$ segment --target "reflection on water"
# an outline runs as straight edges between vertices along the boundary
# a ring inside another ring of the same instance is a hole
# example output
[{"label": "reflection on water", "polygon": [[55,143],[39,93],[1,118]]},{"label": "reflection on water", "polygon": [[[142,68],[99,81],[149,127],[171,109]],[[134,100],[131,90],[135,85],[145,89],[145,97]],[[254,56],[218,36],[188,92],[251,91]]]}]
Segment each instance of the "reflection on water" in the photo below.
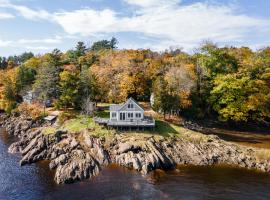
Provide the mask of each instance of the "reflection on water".
[{"label": "reflection on water", "polygon": [[179,169],[167,172],[160,170],[155,171],[147,176],[143,177],[137,172],[113,165],[103,170],[100,175],[90,180],[69,185],[58,185],[53,182],[53,172],[48,169],[48,162],[41,162],[37,164],[21,167],[19,165],[20,156],[8,154],[7,149],[13,139],[6,134],[2,132],[0,136],[0,199],[31,199],[89,199],[149,199],[216,199],[224,200],[231,199],[244,199],[248,200],[261,199],[270,199],[270,194],[269,190],[270,184],[270,176],[265,174],[225,167],[216,167],[212,168],[202,167],[179,167]]}]

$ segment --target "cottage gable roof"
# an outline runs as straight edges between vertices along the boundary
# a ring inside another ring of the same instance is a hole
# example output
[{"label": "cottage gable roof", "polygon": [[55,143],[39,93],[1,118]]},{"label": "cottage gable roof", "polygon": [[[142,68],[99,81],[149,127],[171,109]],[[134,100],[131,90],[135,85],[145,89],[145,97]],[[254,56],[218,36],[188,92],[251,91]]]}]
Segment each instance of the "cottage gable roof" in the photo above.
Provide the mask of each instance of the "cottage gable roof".
[{"label": "cottage gable roof", "polygon": [[118,111],[123,110],[127,108],[128,104],[132,102],[133,103],[136,105],[134,109],[132,110],[136,110],[137,109],[141,111],[144,111],[142,107],[136,102],[138,101],[135,101],[132,97],[130,98],[123,104],[115,104],[110,106],[110,111]]}]

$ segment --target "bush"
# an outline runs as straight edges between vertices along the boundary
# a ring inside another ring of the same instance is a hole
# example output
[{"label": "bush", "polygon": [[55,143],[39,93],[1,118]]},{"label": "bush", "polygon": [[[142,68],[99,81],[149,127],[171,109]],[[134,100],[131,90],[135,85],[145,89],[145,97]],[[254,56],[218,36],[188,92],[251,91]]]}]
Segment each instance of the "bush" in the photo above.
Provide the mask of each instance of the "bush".
[{"label": "bush", "polygon": [[27,115],[25,116],[30,116],[31,118],[35,120],[40,118],[44,116],[43,110],[41,105],[37,104],[33,104],[23,103],[18,106],[18,111],[21,113]]}]

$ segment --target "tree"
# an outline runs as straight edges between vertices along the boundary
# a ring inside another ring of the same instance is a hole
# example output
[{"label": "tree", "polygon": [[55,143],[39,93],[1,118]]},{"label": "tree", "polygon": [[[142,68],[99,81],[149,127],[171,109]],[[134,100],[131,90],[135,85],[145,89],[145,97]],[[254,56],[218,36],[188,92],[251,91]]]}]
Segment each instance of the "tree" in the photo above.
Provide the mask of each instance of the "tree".
[{"label": "tree", "polygon": [[75,54],[77,58],[78,58],[85,55],[85,54],[87,50],[86,46],[85,46],[84,42],[78,42],[75,50]]},{"label": "tree", "polygon": [[14,109],[16,105],[16,93],[14,87],[12,87],[12,83],[10,79],[7,79],[6,82],[7,83],[4,87],[4,95],[5,99],[7,102],[6,112],[10,114],[13,108]]},{"label": "tree", "polygon": [[171,67],[166,73],[164,77],[168,84],[168,88],[170,92],[173,96],[178,96],[179,100],[178,104],[180,104],[180,107],[185,108],[189,107],[191,104],[191,100],[190,102],[189,97],[193,88],[195,85],[195,75],[192,69],[188,69],[188,65],[183,65],[179,67]]},{"label": "tree", "polygon": [[94,44],[91,46],[91,50],[97,52],[102,50],[111,49],[115,49],[118,47],[116,46],[118,42],[116,38],[113,37],[110,41],[106,40],[103,40],[92,43]]},{"label": "tree", "polygon": [[113,36],[110,42],[110,47],[111,49],[115,49],[118,47],[116,45],[118,44],[118,40],[114,37]]},{"label": "tree", "polygon": [[16,68],[14,68],[12,69],[6,70],[1,73],[0,78],[0,87],[1,105],[1,109],[5,109],[9,114],[13,108],[15,108],[18,98],[16,88],[16,80],[17,72]]},{"label": "tree", "polygon": [[42,58],[38,57],[33,57],[31,58],[26,61],[25,61],[23,65],[28,68],[35,70],[37,70],[41,65],[44,61],[42,61]]},{"label": "tree", "polygon": [[84,43],[85,42],[78,42],[76,47],[75,50],[69,50],[67,53],[68,59],[68,63],[75,65],[80,72],[82,67],[82,62],[80,61],[81,57],[85,56],[87,49]]},{"label": "tree", "polygon": [[66,110],[70,105],[71,107],[80,108],[80,96],[78,95],[79,91],[79,78],[76,72],[64,71],[60,73],[60,88],[61,94],[57,102],[57,106],[62,107],[64,107]]},{"label": "tree", "polygon": [[59,49],[54,49],[51,53],[45,54],[43,57],[45,58],[45,62],[51,63],[49,64],[53,66],[54,66],[58,68],[59,68],[63,65],[62,61],[62,57],[63,55]]},{"label": "tree", "polygon": [[216,78],[214,82],[214,87],[211,93],[210,100],[213,105],[214,110],[218,112],[220,120],[225,121],[232,120],[237,122],[244,121],[263,121],[269,119],[270,115],[270,99],[269,101],[270,93],[270,87],[265,81],[257,79],[253,80],[247,75],[231,74],[221,75]]},{"label": "tree", "polygon": [[229,52],[227,48],[219,48],[211,43],[206,43],[201,47],[201,51],[202,55],[201,59],[203,62],[202,64],[207,68],[209,73],[209,77],[212,78],[220,74],[232,73],[237,71],[238,67],[238,63],[236,59],[233,55],[229,54]]},{"label": "tree", "polygon": [[25,88],[31,88],[32,84],[34,83],[36,72],[37,71],[31,68],[26,67],[25,65],[21,65],[18,69],[17,77],[16,82],[16,89],[18,93],[20,92]]},{"label": "tree", "polygon": [[53,99],[58,98],[59,94],[59,83],[60,79],[59,78],[59,74],[60,72],[58,67],[54,66],[47,62],[44,62],[41,67],[38,69],[36,79],[33,87],[35,91],[39,94],[39,98],[43,101],[44,109],[44,115],[45,113],[46,104],[49,100]]},{"label": "tree", "polygon": [[175,110],[179,108],[179,101],[178,97],[169,93],[168,89],[168,85],[166,81],[165,81],[163,77],[159,77],[154,81],[153,86],[153,91],[154,101],[153,108],[155,111],[162,112],[165,120],[166,118],[166,114],[168,113],[170,114],[172,110]]},{"label": "tree", "polygon": [[13,86],[12,81],[8,78],[4,81],[6,81],[6,83],[4,87],[4,93],[5,99],[9,102],[16,102],[16,91],[14,87]]},{"label": "tree", "polygon": [[0,57],[0,68],[2,69],[6,69],[8,65],[8,63],[6,57]]},{"label": "tree", "polygon": [[19,55],[19,60],[20,64],[24,63],[35,56],[34,55],[32,52],[24,52],[23,54]]}]

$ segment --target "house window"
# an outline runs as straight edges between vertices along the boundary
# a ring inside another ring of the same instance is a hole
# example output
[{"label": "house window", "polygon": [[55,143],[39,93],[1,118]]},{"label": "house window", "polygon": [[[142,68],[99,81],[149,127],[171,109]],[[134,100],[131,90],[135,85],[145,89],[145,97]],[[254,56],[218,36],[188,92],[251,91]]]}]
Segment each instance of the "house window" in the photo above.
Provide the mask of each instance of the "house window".
[{"label": "house window", "polygon": [[136,113],[136,118],[141,118],[141,113]]},{"label": "house window", "polygon": [[128,113],[128,118],[133,118],[133,113]]},{"label": "house window", "polygon": [[112,112],[112,118],[116,118],[116,113],[114,112]]},{"label": "house window", "polygon": [[128,108],[134,108],[133,104],[131,102],[129,105],[128,103]]}]

